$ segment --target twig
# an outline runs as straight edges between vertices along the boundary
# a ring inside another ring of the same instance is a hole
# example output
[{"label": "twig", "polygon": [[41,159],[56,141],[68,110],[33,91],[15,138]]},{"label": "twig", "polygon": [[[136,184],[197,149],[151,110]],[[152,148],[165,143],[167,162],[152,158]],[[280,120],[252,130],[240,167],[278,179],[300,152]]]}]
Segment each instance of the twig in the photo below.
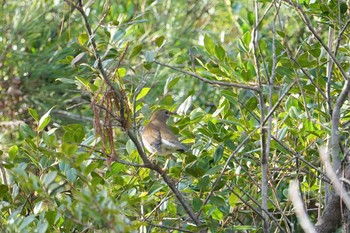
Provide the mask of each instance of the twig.
[{"label": "twig", "polygon": [[[231,192],[235,194],[241,201],[255,212],[263,219],[263,216],[261,212],[264,211],[259,204],[258,201],[253,198],[246,192],[240,187],[238,187],[240,190],[242,192],[252,200],[255,204],[259,206],[259,210],[258,210],[251,205],[241,197],[239,195],[235,190],[228,186]],[[276,225],[282,232],[284,231],[283,227],[279,224],[277,219],[270,213],[269,212],[265,212],[276,224]]]},{"label": "twig", "polygon": [[219,176],[215,181],[212,187],[203,204],[201,208],[198,212],[197,217],[199,217],[202,211],[203,206],[205,206],[207,202],[208,202],[219,182],[222,178],[228,166],[228,165],[234,157],[238,152],[245,144],[251,137],[259,128],[257,128],[251,132],[237,147],[231,154],[229,158],[227,160]]},{"label": "twig", "polygon": [[289,0],[285,0],[286,2],[295,7],[300,14],[302,19],[310,31],[315,37],[326,51],[329,55],[338,68],[344,80],[348,80],[348,77],[341,65],[338,61],[335,56],[325,43],[323,41],[319,35],[317,33],[311,24],[310,20],[309,19],[306,15],[301,6],[293,1]]},{"label": "twig", "polygon": [[152,226],[161,228],[171,230],[176,230],[180,232],[194,233],[194,231],[187,230],[182,228],[171,227],[169,226],[161,225],[150,223],[148,222],[149,225]]},{"label": "twig", "polygon": [[219,81],[215,80],[211,80],[203,77],[195,73],[189,71],[183,70],[179,68],[160,62],[155,60],[154,62],[159,65],[170,68],[171,69],[182,73],[193,77],[198,79],[206,83],[208,83],[212,85],[215,85],[225,87],[235,87],[250,90],[257,92],[261,92],[259,88],[255,86],[251,86],[243,84],[238,83],[226,82]]},{"label": "twig", "polygon": [[293,156],[295,160],[296,158],[300,160],[318,172],[324,176],[323,181],[330,183],[330,181],[327,175],[319,168],[311,163],[300,156],[297,152],[293,151],[286,145],[274,136],[272,134],[272,138]]}]

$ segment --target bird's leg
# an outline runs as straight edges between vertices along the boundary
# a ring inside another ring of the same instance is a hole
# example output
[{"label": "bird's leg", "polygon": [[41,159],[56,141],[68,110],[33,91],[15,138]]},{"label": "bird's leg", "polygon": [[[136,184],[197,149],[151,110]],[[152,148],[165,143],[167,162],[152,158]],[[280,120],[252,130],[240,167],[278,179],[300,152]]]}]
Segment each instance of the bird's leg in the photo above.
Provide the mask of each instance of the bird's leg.
[{"label": "bird's leg", "polygon": [[163,172],[165,172],[167,168],[168,162],[169,164],[169,159],[167,158],[163,168],[162,167]]},{"label": "bird's leg", "polygon": [[151,154],[150,155],[148,158],[152,161],[150,162],[156,163],[156,159],[153,159],[153,156],[156,155],[157,151],[155,152],[154,152]]}]

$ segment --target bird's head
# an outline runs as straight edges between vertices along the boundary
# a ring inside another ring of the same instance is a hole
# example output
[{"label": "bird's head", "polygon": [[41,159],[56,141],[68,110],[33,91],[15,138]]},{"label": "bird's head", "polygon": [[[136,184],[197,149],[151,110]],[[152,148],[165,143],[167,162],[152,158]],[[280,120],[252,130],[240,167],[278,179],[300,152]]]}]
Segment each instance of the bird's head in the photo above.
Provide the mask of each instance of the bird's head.
[{"label": "bird's head", "polygon": [[162,122],[166,122],[169,117],[175,113],[169,111],[165,109],[161,109],[157,111],[153,114],[153,115],[151,119],[151,121],[154,120],[158,120]]}]

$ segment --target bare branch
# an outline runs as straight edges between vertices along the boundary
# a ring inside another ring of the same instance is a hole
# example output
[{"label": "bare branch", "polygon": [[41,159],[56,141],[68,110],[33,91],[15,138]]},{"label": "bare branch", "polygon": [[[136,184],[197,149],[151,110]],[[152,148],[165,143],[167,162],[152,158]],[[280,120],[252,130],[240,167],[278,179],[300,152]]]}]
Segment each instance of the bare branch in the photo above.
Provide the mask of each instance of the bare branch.
[{"label": "bare branch", "polygon": [[[265,107],[264,98],[262,92],[259,92],[260,117],[260,130],[261,158],[262,182],[261,186],[262,204],[261,204],[263,220],[263,232],[269,232],[269,224],[268,215],[265,213],[268,212],[268,156],[267,152],[266,129],[264,126],[265,116]],[[258,48],[259,46],[258,41],[259,33],[258,35],[259,17],[259,13],[258,8],[259,10],[258,0],[254,0],[254,8],[255,20],[252,39],[253,49],[254,65],[258,83],[259,90],[262,90],[262,82],[260,74],[260,70],[258,54]]]},{"label": "bare branch", "polygon": [[314,226],[311,222],[305,210],[304,205],[300,196],[299,187],[299,182],[296,180],[294,180],[290,182],[289,189],[289,197],[293,204],[295,209],[295,212],[300,222],[300,224],[303,229],[306,233],[317,233]]},{"label": "bare branch", "polygon": [[324,164],[326,172],[328,176],[331,180],[333,184],[333,186],[338,195],[340,195],[342,199],[343,203],[344,202],[348,209],[350,209],[350,196],[342,185],[337,175],[335,170],[332,167],[329,159],[329,155],[325,147],[320,147],[319,151],[321,159]]}]

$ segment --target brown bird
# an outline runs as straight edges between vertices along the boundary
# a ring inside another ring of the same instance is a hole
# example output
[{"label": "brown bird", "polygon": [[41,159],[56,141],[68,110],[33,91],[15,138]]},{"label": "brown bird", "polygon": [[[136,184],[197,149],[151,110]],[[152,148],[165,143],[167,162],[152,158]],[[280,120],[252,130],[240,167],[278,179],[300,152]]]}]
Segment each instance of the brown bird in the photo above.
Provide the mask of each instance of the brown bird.
[{"label": "brown bird", "polygon": [[153,114],[148,124],[144,128],[142,132],[142,139],[145,146],[147,150],[153,154],[162,155],[167,155],[171,154],[176,151],[187,151],[187,149],[178,139],[174,134],[166,123],[169,117],[175,113],[169,111],[165,109],[160,109]]}]

